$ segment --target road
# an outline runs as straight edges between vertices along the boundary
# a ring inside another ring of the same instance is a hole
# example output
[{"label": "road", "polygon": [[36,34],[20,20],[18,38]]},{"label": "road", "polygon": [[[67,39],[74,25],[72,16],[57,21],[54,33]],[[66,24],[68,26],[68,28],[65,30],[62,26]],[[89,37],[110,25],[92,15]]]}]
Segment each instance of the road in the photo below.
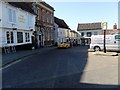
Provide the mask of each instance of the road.
[{"label": "road", "polygon": [[118,58],[114,56],[108,57],[95,56],[91,54],[93,53],[88,53],[88,47],[84,46],[80,46],[78,47],[74,47],[67,49],[60,49],[54,48],[51,50],[41,53],[37,53],[36,55],[32,55],[28,57],[22,59],[21,61],[14,64],[8,67],[3,69],[2,71],[3,79],[2,77],[3,83],[3,88],[87,88],[97,88],[102,87],[100,88],[107,87],[117,87],[118,78],[117,74],[118,70],[117,72],[118,63],[117,62]]}]

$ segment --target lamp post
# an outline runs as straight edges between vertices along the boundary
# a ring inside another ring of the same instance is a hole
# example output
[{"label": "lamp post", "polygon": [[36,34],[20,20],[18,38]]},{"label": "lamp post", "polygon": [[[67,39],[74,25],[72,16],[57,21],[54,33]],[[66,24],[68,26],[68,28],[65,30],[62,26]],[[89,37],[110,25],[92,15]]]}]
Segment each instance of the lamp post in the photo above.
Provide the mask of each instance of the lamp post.
[{"label": "lamp post", "polygon": [[106,52],[106,34],[107,26],[107,22],[104,22],[103,24],[104,36],[104,50],[103,48],[105,54]]}]

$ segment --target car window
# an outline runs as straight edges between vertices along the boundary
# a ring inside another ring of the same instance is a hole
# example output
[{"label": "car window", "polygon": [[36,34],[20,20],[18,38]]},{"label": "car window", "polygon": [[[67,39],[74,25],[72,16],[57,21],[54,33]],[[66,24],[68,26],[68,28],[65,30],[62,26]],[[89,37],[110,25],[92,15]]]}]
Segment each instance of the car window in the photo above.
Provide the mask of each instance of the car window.
[{"label": "car window", "polygon": [[120,35],[115,35],[115,39],[116,41],[120,41]]}]

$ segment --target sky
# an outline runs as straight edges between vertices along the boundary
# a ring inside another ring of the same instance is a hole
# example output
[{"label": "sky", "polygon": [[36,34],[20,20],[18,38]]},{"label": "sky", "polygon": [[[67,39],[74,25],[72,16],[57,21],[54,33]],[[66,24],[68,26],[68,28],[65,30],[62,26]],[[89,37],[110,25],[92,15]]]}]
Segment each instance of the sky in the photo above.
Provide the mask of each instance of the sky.
[{"label": "sky", "polygon": [[102,22],[106,22],[108,23],[107,27],[109,28],[107,29],[112,29],[114,24],[117,23],[118,26],[118,2],[46,2],[50,5],[55,8],[54,16],[59,17],[57,18],[63,19],[72,30],[77,30],[78,23],[87,23]]}]

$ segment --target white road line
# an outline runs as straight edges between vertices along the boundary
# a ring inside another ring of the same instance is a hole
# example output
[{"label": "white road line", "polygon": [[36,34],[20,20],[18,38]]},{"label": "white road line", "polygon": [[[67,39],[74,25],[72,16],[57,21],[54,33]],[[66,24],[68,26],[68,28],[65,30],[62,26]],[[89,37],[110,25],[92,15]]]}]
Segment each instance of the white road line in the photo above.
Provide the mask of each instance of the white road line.
[{"label": "white road line", "polygon": [[8,64],[8,65],[1,68],[0,69],[1,70],[5,69],[21,61],[23,59],[18,59],[20,60],[15,61],[10,64]]}]

